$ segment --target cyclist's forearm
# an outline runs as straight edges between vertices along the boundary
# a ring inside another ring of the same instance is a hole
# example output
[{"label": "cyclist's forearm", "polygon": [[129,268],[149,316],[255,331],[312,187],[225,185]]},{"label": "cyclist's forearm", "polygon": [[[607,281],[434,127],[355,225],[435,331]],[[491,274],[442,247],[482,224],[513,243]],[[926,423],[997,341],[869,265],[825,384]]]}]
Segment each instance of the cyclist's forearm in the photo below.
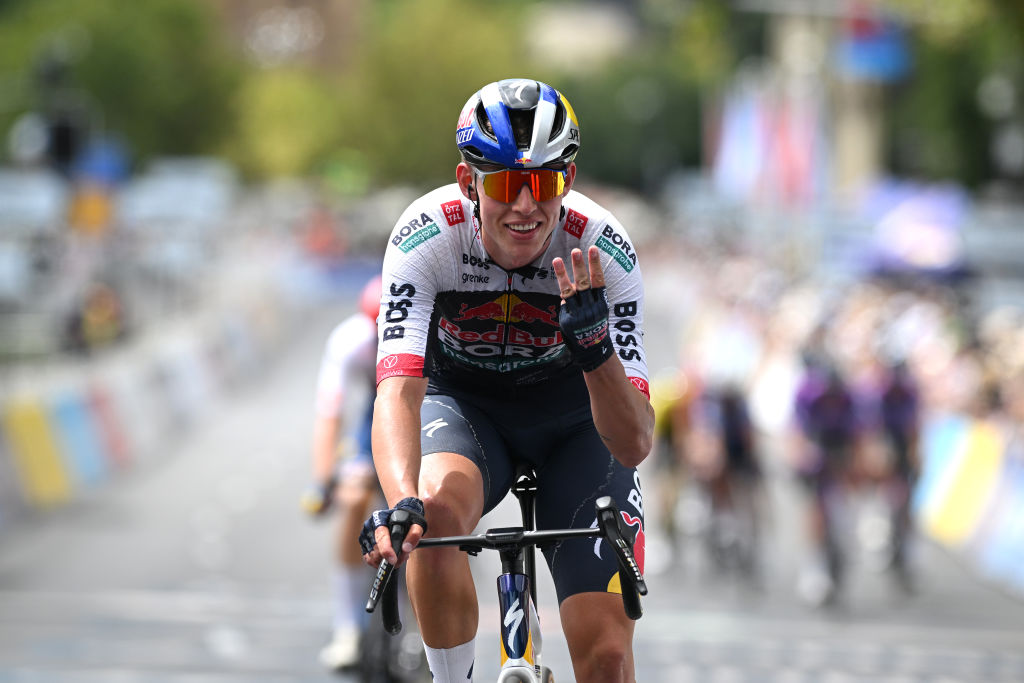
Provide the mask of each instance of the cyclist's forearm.
[{"label": "cyclist's forearm", "polygon": [[420,440],[420,410],[426,387],[426,379],[401,377],[394,377],[383,380],[378,387],[374,413],[372,440],[375,467],[384,493],[390,506],[407,497],[418,497],[418,482],[421,459]]},{"label": "cyclist's forearm", "polygon": [[312,467],[314,481],[322,483],[326,482],[334,475],[337,456],[338,435],[341,429],[341,418],[318,416],[314,420],[313,437],[313,448]]},{"label": "cyclist's forearm", "polygon": [[628,467],[636,466],[645,459],[650,452],[653,444],[654,412],[648,400],[629,380],[620,361],[614,356],[594,370],[584,374],[590,394],[595,426],[605,444],[618,461]]}]

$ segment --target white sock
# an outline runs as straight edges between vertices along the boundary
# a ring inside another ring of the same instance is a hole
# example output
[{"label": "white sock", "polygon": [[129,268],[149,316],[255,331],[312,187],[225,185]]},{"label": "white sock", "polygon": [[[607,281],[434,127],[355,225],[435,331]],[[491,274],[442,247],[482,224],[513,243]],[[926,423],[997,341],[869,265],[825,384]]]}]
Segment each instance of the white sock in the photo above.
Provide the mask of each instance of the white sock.
[{"label": "white sock", "polygon": [[460,683],[472,680],[472,673],[475,660],[475,638],[465,643],[452,648],[436,649],[424,645],[427,662],[433,678],[434,683]]},{"label": "white sock", "polygon": [[360,597],[365,599],[370,585],[365,572],[360,571],[361,567],[351,568],[344,566],[335,567],[334,576],[334,606],[333,625],[335,630],[362,630],[365,619],[365,603],[360,604]]}]

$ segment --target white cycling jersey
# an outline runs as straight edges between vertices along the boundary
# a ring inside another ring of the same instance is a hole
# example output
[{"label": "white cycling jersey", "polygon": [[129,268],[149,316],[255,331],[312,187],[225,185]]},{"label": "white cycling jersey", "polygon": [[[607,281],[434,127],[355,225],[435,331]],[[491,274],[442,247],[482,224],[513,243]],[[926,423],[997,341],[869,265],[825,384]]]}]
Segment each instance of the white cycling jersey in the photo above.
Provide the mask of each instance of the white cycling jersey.
[{"label": "white cycling jersey", "polygon": [[633,384],[649,398],[648,374],[643,343],[643,290],[638,259],[626,232],[610,212],[580,193],[570,191],[563,200],[562,216],[543,255],[530,265],[507,272],[490,259],[484,249],[471,201],[465,199],[456,183],[436,189],[413,202],[400,218],[391,235],[384,259],[376,375],[378,382],[390,376],[429,376],[431,388],[490,394],[547,395],[553,386],[570,382],[585,392],[580,369],[573,365],[558,323],[559,288],[551,263],[558,256],[569,264],[571,249],[596,245],[601,251],[609,310],[609,330],[616,353]]},{"label": "white cycling jersey", "polygon": [[315,410],[320,417],[342,417],[344,396],[356,385],[372,389],[375,385],[374,379],[377,339],[376,322],[362,313],[357,313],[340,322],[330,334],[322,358],[317,381]]}]

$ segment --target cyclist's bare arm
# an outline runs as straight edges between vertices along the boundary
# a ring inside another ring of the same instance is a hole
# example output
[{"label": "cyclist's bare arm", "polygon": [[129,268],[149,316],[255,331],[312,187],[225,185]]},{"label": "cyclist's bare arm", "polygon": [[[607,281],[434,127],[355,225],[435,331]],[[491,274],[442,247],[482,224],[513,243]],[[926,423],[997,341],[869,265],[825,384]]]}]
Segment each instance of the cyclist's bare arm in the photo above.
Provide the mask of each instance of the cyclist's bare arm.
[{"label": "cyclist's bare arm", "polygon": [[319,482],[326,482],[334,476],[337,457],[337,445],[342,426],[342,421],[340,417],[335,416],[317,415],[314,420],[313,435],[313,460],[312,464],[314,481]]},{"label": "cyclist's bare arm", "polygon": [[588,387],[595,425],[600,436],[611,453],[625,467],[634,467],[640,464],[651,451],[653,445],[654,411],[646,397],[629,381],[618,358],[613,356],[598,368],[584,375]]},{"label": "cyclist's bare arm", "polygon": [[[427,378],[394,376],[382,380],[378,385],[373,419],[372,444],[376,470],[389,507],[408,497],[418,497],[418,482],[421,459],[420,438],[420,409],[426,390]],[[396,565],[398,558],[391,544],[386,525],[376,530],[375,537],[378,545],[373,552],[364,556],[368,564],[375,566],[383,558]],[[415,524],[406,536],[405,545],[411,550],[418,542],[423,530]]]},{"label": "cyclist's bare arm", "polygon": [[[646,397],[630,382],[619,359],[613,355],[599,367],[584,374],[590,396],[595,425],[605,444],[616,459],[626,467],[635,467],[647,457],[653,445],[654,411]],[[572,279],[567,271],[566,265],[562,259],[556,258],[552,263],[563,299],[585,289],[605,286],[605,280],[598,247],[590,246],[585,260],[582,250],[574,249],[572,253]]]}]

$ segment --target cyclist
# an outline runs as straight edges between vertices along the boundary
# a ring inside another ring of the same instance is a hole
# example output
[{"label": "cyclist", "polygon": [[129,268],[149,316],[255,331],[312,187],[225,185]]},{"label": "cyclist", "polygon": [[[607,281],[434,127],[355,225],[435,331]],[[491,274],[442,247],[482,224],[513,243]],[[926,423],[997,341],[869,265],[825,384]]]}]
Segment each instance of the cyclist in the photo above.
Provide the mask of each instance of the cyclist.
[{"label": "cyclist", "polygon": [[[507,494],[518,460],[532,463],[538,470],[537,527],[591,527],[596,497],[612,495],[632,533],[639,563],[643,555],[643,507],[636,466],[651,452],[653,425],[642,331],[643,294],[638,258],[624,229],[607,210],[572,189],[580,140],[576,115],[565,97],[549,85],[531,80],[504,80],[488,84],[470,97],[457,122],[456,141],[463,160],[456,166],[456,181],[416,200],[398,220],[385,255],[373,439],[375,463],[390,510],[376,511],[366,523],[361,540],[367,563],[403,561],[429,527],[431,535],[465,535]],[[614,553],[592,540],[574,539],[543,550],[555,583],[562,624],[578,681],[633,681],[632,623],[623,612]],[[406,576],[432,674],[436,682],[471,680],[479,607],[467,557],[457,549],[431,549],[414,553]],[[397,554],[388,537],[385,519],[398,508],[411,511],[417,520]]]},{"label": "cyclist", "polygon": [[878,397],[881,426],[892,454],[892,460],[888,480],[892,506],[892,555],[891,568],[900,586],[907,590],[913,589],[912,577],[907,555],[909,538],[912,532],[911,495],[919,473],[920,465],[918,448],[921,417],[919,389],[916,380],[903,360],[888,363]]},{"label": "cyclist", "polygon": [[686,442],[689,436],[691,404],[700,391],[695,373],[673,368],[658,374],[651,382],[651,401],[655,414],[654,444],[651,463],[656,474],[657,517],[668,545],[669,555],[667,569],[679,555],[679,541],[680,531],[677,525],[677,510],[681,494],[687,482],[686,456]]},{"label": "cyclist", "polygon": [[810,539],[827,573],[820,588],[809,573],[801,583],[801,591],[808,600],[819,605],[830,605],[838,596],[845,568],[837,517],[840,496],[853,485],[855,473],[853,465],[860,445],[861,429],[856,398],[845,376],[831,359],[804,352],[805,374],[800,383],[795,400],[794,414],[807,451],[805,462],[799,472],[810,494],[809,527]]},{"label": "cyclist", "polygon": [[[338,324],[330,335],[322,358],[317,381],[313,441],[312,475],[315,483],[303,496],[303,505],[307,512],[316,516],[324,515],[335,502],[339,505],[333,583],[333,638],[320,652],[321,663],[330,670],[339,670],[356,665],[359,660],[359,643],[367,623],[364,607],[366,587],[369,577],[357,545],[352,541],[359,536],[363,520],[369,512],[378,489],[371,451],[371,432],[377,339],[376,319],[381,301],[381,279],[377,275],[365,285],[360,295],[358,311]],[[351,455],[339,463],[344,422],[349,399],[358,395],[361,387],[370,391],[367,403],[354,425]]]},{"label": "cyclist", "polygon": [[710,510],[710,516],[706,539],[710,556],[716,564],[715,570],[737,569],[745,578],[756,579],[757,553],[762,516],[762,473],[755,430],[749,411],[745,389],[736,381],[716,381],[705,387],[693,403],[691,421],[691,448],[687,449],[693,475],[706,492]]}]

